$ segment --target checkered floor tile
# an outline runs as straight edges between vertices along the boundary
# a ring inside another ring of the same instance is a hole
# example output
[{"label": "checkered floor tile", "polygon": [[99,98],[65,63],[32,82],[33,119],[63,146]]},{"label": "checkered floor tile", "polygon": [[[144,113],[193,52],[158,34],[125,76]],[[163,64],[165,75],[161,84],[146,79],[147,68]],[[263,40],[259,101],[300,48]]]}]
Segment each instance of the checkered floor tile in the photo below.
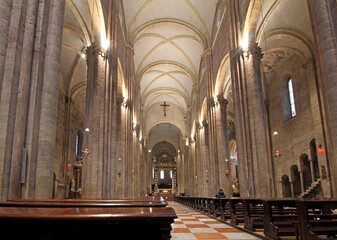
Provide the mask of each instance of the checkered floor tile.
[{"label": "checkered floor tile", "polygon": [[172,225],[172,240],[181,240],[179,239],[188,240],[196,240],[201,239],[205,240],[218,239],[232,239],[238,240],[259,239],[259,238],[242,231],[227,224],[221,222],[195,211],[188,208],[183,205],[176,202],[168,202],[169,206],[175,209],[176,213],[178,217]]}]

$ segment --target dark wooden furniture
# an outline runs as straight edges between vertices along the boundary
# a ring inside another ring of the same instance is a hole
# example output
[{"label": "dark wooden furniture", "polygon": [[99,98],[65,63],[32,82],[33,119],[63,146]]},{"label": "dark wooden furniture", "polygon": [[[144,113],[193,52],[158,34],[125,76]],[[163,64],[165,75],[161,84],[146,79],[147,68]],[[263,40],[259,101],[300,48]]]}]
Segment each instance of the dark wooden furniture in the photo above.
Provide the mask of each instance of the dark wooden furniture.
[{"label": "dark wooden furniture", "polygon": [[166,202],[158,201],[151,199],[147,199],[109,200],[22,200],[0,203],[0,211],[1,239],[5,240],[14,239],[39,239],[43,240],[72,239],[107,239],[119,236],[126,239],[131,239],[135,238],[144,239],[158,239],[167,240],[171,238],[171,225],[176,217],[175,211],[171,208],[166,206]]},{"label": "dark wooden furniture", "polygon": [[264,234],[268,237],[274,239],[282,239],[279,237],[284,236],[298,236],[297,225],[298,227],[298,219],[296,207],[296,199],[263,199],[264,209]]},{"label": "dark wooden furniture", "polygon": [[237,225],[244,222],[244,214],[243,209],[242,198],[230,198],[229,200],[229,204],[231,216],[231,221],[230,219],[231,224]]},{"label": "dark wooden furniture", "polygon": [[328,239],[337,239],[337,199],[313,199],[309,200],[300,200],[296,201],[299,219],[299,230],[301,239],[311,240]]},{"label": "dark wooden furniture", "polygon": [[[290,199],[282,198],[278,199],[250,198],[226,198],[222,199],[198,197],[187,197],[177,197],[176,200],[193,208],[203,212],[216,218],[220,215],[220,220],[224,221],[229,220],[231,224],[236,225],[244,222],[244,228],[252,232],[262,228],[267,239],[280,239],[286,236],[287,238],[293,236],[297,239],[306,240],[326,240],[337,239],[337,199]],[[206,209],[207,205],[213,210]]]},{"label": "dark wooden furniture", "polygon": [[244,228],[245,228],[251,231],[256,231],[256,229],[263,229],[264,227],[264,210],[263,201],[262,199],[252,198],[243,198],[242,201],[243,205],[244,217]]}]

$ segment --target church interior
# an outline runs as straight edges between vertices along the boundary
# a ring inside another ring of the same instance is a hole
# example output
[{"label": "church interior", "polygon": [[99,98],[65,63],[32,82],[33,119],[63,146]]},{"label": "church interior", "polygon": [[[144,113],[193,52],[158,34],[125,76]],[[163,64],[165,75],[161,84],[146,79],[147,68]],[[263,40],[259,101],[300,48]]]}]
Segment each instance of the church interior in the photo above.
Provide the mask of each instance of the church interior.
[{"label": "church interior", "polygon": [[[1,0],[0,5],[0,197],[3,204],[13,201],[45,199],[59,201],[66,199],[142,199],[149,197],[163,199],[171,204],[184,204],[197,211],[201,205],[217,216],[212,209],[223,202],[210,201],[202,204],[192,197],[211,199],[222,189],[228,199],[281,199],[292,201],[305,201],[311,199],[325,199],[337,207],[337,1],[332,0],[30,0]],[[178,216],[187,212],[178,206]],[[317,239],[303,237],[303,229],[298,232],[302,239]],[[221,213],[218,218],[226,217],[226,210]],[[331,235],[336,237],[337,229]]]}]

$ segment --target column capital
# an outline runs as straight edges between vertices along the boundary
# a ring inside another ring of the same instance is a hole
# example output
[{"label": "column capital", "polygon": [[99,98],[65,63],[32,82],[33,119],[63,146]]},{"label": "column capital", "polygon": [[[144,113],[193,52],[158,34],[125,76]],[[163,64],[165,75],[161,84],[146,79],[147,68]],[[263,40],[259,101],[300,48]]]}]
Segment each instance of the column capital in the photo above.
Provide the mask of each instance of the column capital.
[{"label": "column capital", "polygon": [[258,60],[256,61],[261,61],[263,57],[262,49],[261,48],[258,44],[259,43],[251,43],[248,48],[249,54],[253,55],[254,59]]},{"label": "column capital", "polygon": [[101,55],[102,57],[106,57],[107,53],[107,50],[103,48],[101,42],[92,42],[90,46],[87,47],[85,52],[86,54],[86,58],[87,62],[89,60],[91,56],[96,55],[96,56]]},{"label": "column capital", "polygon": [[228,100],[224,98],[222,94],[221,94],[217,96],[217,99],[219,103],[221,106],[222,107],[227,107],[228,105]]}]

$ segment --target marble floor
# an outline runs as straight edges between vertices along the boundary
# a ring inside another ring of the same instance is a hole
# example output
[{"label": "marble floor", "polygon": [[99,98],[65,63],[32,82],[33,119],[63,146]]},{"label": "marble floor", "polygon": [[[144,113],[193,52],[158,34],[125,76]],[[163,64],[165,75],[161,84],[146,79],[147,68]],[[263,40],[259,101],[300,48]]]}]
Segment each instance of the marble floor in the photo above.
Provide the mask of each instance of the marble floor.
[{"label": "marble floor", "polygon": [[177,202],[169,201],[168,203],[170,207],[174,208],[178,217],[172,225],[172,229],[171,233],[172,237],[171,240],[178,240],[182,239],[187,240],[192,240],[201,239],[203,240],[220,239],[246,240],[251,239],[261,239],[257,237],[249,234],[222,222],[216,220],[207,216],[191,209]]}]

